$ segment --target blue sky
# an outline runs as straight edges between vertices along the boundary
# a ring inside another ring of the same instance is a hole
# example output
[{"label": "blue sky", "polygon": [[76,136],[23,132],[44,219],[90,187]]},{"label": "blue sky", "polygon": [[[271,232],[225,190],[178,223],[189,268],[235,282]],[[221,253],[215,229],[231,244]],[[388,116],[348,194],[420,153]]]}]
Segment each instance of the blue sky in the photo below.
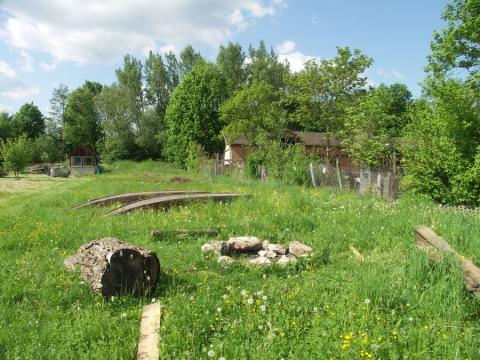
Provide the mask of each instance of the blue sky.
[{"label": "blue sky", "polygon": [[120,66],[123,54],[129,53],[143,59],[147,50],[161,51],[171,49],[177,52],[190,43],[209,59],[214,60],[219,45],[229,41],[238,42],[246,49],[250,43],[257,44],[262,39],[279,53],[282,60],[288,60],[293,70],[299,70],[305,60],[313,58],[326,58],[334,56],[337,46],[357,48],[374,59],[374,63],[367,73],[370,84],[401,82],[407,84],[416,97],[422,92],[419,84],[423,79],[425,66],[433,31],[444,27],[440,16],[447,2],[443,0],[363,0],[307,0],[303,1],[283,0],[136,0],[34,0],[0,0],[0,108],[14,113],[23,103],[33,101],[44,112],[48,112],[48,101],[55,86],[62,83],[73,89],[88,79],[110,85],[115,79],[115,68]]}]

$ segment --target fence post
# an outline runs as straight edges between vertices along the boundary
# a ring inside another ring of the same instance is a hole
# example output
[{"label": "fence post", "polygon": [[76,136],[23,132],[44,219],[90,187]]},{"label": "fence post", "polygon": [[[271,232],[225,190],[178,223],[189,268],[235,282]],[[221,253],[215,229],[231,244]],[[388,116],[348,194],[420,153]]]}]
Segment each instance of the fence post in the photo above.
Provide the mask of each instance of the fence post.
[{"label": "fence post", "polygon": [[313,187],[317,187],[316,181],[314,173],[314,169],[312,161],[309,165],[309,167],[312,183]]},{"label": "fence post", "polygon": [[344,190],[343,189],[342,183],[340,170],[339,165],[339,161],[337,156],[336,161],[336,166],[337,174],[340,190]]}]

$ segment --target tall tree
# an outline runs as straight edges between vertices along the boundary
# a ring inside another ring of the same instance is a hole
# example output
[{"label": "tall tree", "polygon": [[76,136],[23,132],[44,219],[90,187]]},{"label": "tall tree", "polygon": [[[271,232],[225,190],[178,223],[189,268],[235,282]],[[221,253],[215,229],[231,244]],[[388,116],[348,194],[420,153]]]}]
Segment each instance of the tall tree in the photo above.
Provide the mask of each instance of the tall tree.
[{"label": "tall tree", "polygon": [[83,144],[90,147],[93,151],[97,152],[97,142],[103,138],[103,134],[98,111],[96,106],[95,99],[103,85],[92,82],[86,82],[83,86],[71,92],[67,99],[67,105],[65,111],[63,129],[62,134],[65,145],[70,149],[80,144]]},{"label": "tall tree", "polygon": [[447,5],[442,18],[447,24],[442,30],[434,32],[433,39],[431,46],[432,52],[429,58],[429,65],[427,69],[432,71],[435,76],[442,76],[447,74],[452,70],[465,70],[469,77],[479,83],[480,79],[480,4],[478,0],[454,0]]},{"label": "tall tree", "polygon": [[206,62],[205,61],[199,52],[196,51],[191,45],[187,45],[180,53],[180,63],[181,77],[183,77],[192,70],[195,65]]},{"label": "tall tree", "polygon": [[216,63],[225,79],[226,83],[226,89],[229,97],[244,84],[246,79],[245,62],[246,56],[239,44],[230,43],[226,46],[221,45],[217,57]]},{"label": "tall tree", "polygon": [[265,82],[255,82],[250,86],[236,92],[234,96],[223,103],[220,109],[221,119],[223,123],[227,124],[224,131],[227,137],[232,140],[242,135],[246,136],[251,145],[259,145],[265,140],[278,140],[284,132],[286,125],[286,113],[281,104],[281,91],[276,89],[271,85]]},{"label": "tall tree", "polygon": [[345,128],[341,133],[346,150],[355,161],[360,164],[366,164],[375,166],[387,159],[389,155],[399,151],[396,140],[403,135],[404,128],[410,123],[410,117],[408,113],[411,102],[411,94],[406,85],[402,84],[395,84],[388,86],[383,84],[378,87],[371,89],[368,94],[362,96],[356,104],[347,109]]},{"label": "tall tree", "polygon": [[178,60],[175,54],[171,51],[165,54],[166,68],[168,83],[167,87],[169,95],[171,96],[174,90],[180,81],[180,65]]},{"label": "tall tree", "polygon": [[188,149],[193,142],[201,145],[207,154],[211,155],[220,151],[222,147],[222,142],[220,135],[223,126],[219,118],[218,108],[225,98],[225,83],[217,67],[211,64],[201,64],[195,66],[186,76],[175,90],[171,98],[166,112],[167,142],[166,154],[169,160],[180,166],[184,167],[186,162]]},{"label": "tall tree", "polygon": [[331,59],[324,59],[320,61],[310,60],[305,65],[305,69],[293,76],[289,86],[289,91],[287,95],[287,100],[292,112],[291,116],[306,130],[336,133],[343,129],[347,108],[353,105],[359,94],[365,91],[366,77],[362,75],[372,63],[371,59],[357,50],[352,51],[348,48],[337,48],[338,55]]},{"label": "tall tree", "polygon": [[12,123],[13,119],[12,115],[11,117],[7,112],[1,112],[0,115],[0,140],[4,140],[5,141],[7,139],[15,136],[15,132],[14,127]]},{"label": "tall tree", "polygon": [[64,121],[65,112],[69,90],[67,86],[61,83],[58,87],[54,88],[50,102],[50,106],[49,115],[46,121],[46,133],[59,139],[60,130],[62,125]]},{"label": "tall tree", "polygon": [[30,139],[34,139],[45,132],[45,122],[43,114],[40,111],[37,106],[32,103],[27,103],[22,105],[18,112],[14,115],[13,122],[14,128],[18,136],[24,134]]},{"label": "tall tree", "polygon": [[146,60],[144,69],[146,84],[145,90],[148,103],[153,108],[156,115],[162,120],[168,103],[169,96],[168,85],[169,80],[167,71],[161,55],[150,52]]},{"label": "tall tree", "polygon": [[288,82],[289,76],[289,68],[288,64],[280,62],[273,49],[268,51],[263,41],[261,41],[257,50],[251,44],[248,51],[248,63],[246,67],[247,79],[250,84],[256,82],[265,82],[276,88],[284,88]]}]

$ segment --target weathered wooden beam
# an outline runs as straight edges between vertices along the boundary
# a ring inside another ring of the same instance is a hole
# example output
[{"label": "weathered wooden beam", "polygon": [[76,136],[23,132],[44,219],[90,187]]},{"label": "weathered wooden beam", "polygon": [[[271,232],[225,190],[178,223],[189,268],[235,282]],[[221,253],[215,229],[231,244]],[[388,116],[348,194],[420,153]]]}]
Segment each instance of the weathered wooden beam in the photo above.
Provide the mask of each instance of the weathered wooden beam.
[{"label": "weathered wooden beam", "polygon": [[464,272],[464,282],[467,290],[473,293],[476,297],[480,299],[480,269],[470,260],[461,255],[452,248],[442,237],[437,235],[432,229],[423,225],[417,225],[415,229],[416,246],[424,250],[428,250],[428,248],[434,248],[442,252],[451,254],[458,260],[462,267]]},{"label": "weathered wooden beam", "polygon": [[173,206],[179,206],[187,204],[191,202],[208,201],[225,202],[248,195],[244,195],[229,193],[201,193],[199,194],[186,194],[166,196],[156,197],[131,203],[128,204],[115,209],[105,214],[105,216],[120,214],[125,214],[135,210],[144,209],[167,209]]},{"label": "weathered wooden beam", "polygon": [[140,327],[140,333],[137,351],[137,360],[159,360],[159,338],[161,311],[161,307],[159,301],[148,305],[144,305]]},{"label": "weathered wooden beam", "polygon": [[131,202],[148,199],[155,197],[176,195],[189,194],[193,194],[206,193],[206,192],[191,190],[172,190],[170,191],[164,191],[142,192],[134,192],[111,195],[106,196],[99,198],[94,199],[90,199],[87,203],[76,206],[69,209],[70,210],[74,210],[79,209],[84,207],[109,205],[113,203],[118,203],[127,204]]},{"label": "weathered wooden beam", "polygon": [[181,238],[195,237],[206,236],[214,236],[218,235],[220,231],[217,229],[191,229],[193,230],[185,229],[177,229],[175,230],[156,230],[152,231],[152,236],[157,237],[162,237],[175,236]]},{"label": "weathered wooden beam", "polygon": [[349,248],[353,254],[359,262],[364,262],[365,260],[364,256],[352,245],[349,245]]}]

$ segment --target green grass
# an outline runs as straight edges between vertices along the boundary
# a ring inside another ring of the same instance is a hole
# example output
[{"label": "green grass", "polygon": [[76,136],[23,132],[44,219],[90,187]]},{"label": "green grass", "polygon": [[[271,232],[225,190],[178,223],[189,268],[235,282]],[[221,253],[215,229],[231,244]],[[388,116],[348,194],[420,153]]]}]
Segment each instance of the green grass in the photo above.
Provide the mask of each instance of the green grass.
[{"label": "green grass", "polygon": [[[459,251],[480,263],[480,217],[438,207],[422,198],[405,197],[395,202],[350,193],[292,187],[268,182],[235,181],[221,177],[211,179],[185,173],[155,162],[133,163],[117,163],[107,174],[63,181],[36,190],[11,192],[0,201],[0,358],[15,359],[135,359],[142,306],[156,298],[164,305],[160,346],[162,359],[206,359],[214,352],[213,359],[352,359],[361,358],[402,359],[479,359],[480,302],[464,289],[460,271],[453,260],[433,263],[414,247],[412,228],[417,224],[432,226]],[[91,293],[78,275],[64,270],[62,261],[87,241],[106,236],[113,236],[155,251],[160,259],[163,273],[157,291],[142,299],[126,296],[109,301]],[[149,235],[153,229],[219,227],[221,240],[236,235],[251,235],[285,244],[292,240],[305,242],[314,248],[317,256],[285,268],[275,266],[258,269],[235,265],[223,269],[213,258],[201,256],[200,247],[208,238],[178,241],[172,238],[159,241]],[[126,216],[100,218],[107,208],[86,208],[70,213],[64,209],[96,197],[116,192],[185,189],[241,192],[254,195],[251,199],[242,199],[226,204],[196,204],[164,212],[136,212]],[[358,263],[347,248],[351,243],[366,256],[366,263]],[[181,184],[170,183],[172,176],[189,176],[193,181]]]}]

